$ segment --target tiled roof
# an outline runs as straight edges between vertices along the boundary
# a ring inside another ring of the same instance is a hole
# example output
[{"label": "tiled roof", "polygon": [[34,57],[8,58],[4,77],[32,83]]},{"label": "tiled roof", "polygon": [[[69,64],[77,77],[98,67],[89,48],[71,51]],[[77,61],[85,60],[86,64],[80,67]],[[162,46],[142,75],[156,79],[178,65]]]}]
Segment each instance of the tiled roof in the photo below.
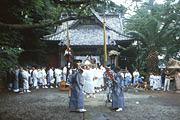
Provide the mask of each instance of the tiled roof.
[{"label": "tiled roof", "polygon": [[[94,16],[101,24],[100,26],[96,21],[97,24],[92,25],[86,25],[80,24],[79,20],[76,20],[68,21],[69,28],[72,28],[70,29],[69,30],[69,35],[70,45],[77,45],[75,46],[82,45],[103,45],[104,43],[104,35],[103,22],[103,18],[102,14],[101,16],[96,12],[92,9],[91,10]],[[133,39],[129,36],[125,35],[122,27],[122,22],[120,17],[118,16],[120,15],[107,15],[106,18],[106,33],[107,45],[116,45],[116,42],[114,41],[123,41],[130,40]],[[66,34],[67,36],[66,29],[66,22],[65,22],[60,26],[58,27],[57,31],[53,34],[45,36],[44,37],[43,39],[45,40],[52,41],[58,41],[60,42],[59,45],[66,45]],[[79,24],[78,26],[74,27],[71,27],[76,24]]]},{"label": "tiled roof", "polygon": [[[103,45],[104,43],[104,31],[102,27],[97,25],[83,25],[79,26],[74,29],[70,29],[69,31],[69,35],[70,45]],[[110,30],[106,30],[107,45],[111,45],[113,44],[114,46],[114,41],[117,40],[126,40],[128,39],[123,36],[121,36],[115,32],[114,32]],[[61,37],[62,43],[61,41],[59,45],[66,45],[66,31],[65,31],[60,34],[59,34],[54,37]],[[111,37],[108,37],[109,36]]]}]

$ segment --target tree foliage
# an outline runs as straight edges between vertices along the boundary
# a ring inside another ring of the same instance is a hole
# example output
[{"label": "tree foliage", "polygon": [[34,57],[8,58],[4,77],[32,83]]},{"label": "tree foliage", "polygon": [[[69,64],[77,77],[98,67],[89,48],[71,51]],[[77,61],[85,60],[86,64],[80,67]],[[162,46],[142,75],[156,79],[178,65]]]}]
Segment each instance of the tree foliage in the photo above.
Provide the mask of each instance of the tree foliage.
[{"label": "tree foliage", "polygon": [[[0,38],[1,36],[0,43],[0,63],[1,67],[0,72],[4,72],[8,67],[12,67],[19,63],[22,65],[30,64],[28,65],[43,65],[47,58],[47,54],[51,51],[56,50],[52,45],[47,46],[41,39],[44,35],[50,34],[55,32],[57,26],[63,22],[76,19],[87,18],[91,15],[89,8],[92,7],[98,10],[98,4],[102,7],[108,2],[105,0],[48,0],[2,0],[0,6]],[[59,20],[62,13],[68,14],[68,18],[62,19],[64,20]],[[119,10],[118,6],[111,2],[112,6],[114,6]]]},{"label": "tree foliage", "polygon": [[[157,55],[162,55],[162,54],[166,55],[166,59],[163,61],[168,61],[170,57],[172,57],[176,58],[178,53],[180,50],[180,21],[180,3],[174,3],[173,4],[174,0],[168,0],[163,4],[158,4],[154,3],[154,0],[151,0],[148,2],[143,3],[142,7],[135,11],[137,13],[134,15],[129,19],[127,19],[126,30],[127,30],[129,34],[133,35],[137,40],[137,51],[136,61],[138,61],[141,63],[148,62],[143,58],[147,58],[148,54],[153,51],[155,51]],[[140,64],[138,68],[144,69],[144,64]]]}]

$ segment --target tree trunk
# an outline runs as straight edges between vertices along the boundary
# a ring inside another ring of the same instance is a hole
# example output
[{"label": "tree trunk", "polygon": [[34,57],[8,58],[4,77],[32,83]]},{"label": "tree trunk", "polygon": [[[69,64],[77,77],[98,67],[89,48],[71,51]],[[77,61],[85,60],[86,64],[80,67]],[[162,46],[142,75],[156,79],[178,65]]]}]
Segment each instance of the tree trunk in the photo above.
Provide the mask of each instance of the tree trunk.
[{"label": "tree trunk", "polygon": [[146,62],[147,74],[150,74],[148,73],[153,72],[153,74],[158,74],[158,56],[155,51],[150,51],[147,57]]}]

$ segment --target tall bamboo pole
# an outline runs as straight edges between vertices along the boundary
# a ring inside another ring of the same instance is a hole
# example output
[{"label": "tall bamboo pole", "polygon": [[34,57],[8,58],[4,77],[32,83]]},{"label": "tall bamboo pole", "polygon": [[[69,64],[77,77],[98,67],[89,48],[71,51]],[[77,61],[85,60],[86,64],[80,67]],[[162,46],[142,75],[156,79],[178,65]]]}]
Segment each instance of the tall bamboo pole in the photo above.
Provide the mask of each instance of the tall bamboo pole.
[{"label": "tall bamboo pole", "polygon": [[69,51],[69,39],[68,26],[68,21],[66,21],[66,26],[67,38],[67,48]]},{"label": "tall bamboo pole", "polygon": [[104,24],[104,65],[105,63],[106,61],[107,63],[107,52],[106,39],[106,27],[105,16],[105,14],[103,18]]}]

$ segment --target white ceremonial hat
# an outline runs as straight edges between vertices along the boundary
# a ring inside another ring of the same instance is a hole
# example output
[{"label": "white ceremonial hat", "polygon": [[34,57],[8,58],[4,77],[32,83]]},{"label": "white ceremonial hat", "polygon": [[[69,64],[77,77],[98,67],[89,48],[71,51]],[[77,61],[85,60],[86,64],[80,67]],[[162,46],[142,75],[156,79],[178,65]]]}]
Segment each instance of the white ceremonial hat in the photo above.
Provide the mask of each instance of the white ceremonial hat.
[{"label": "white ceremonial hat", "polygon": [[112,68],[109,66],[104,67],[107,69],[108,69]]}]

